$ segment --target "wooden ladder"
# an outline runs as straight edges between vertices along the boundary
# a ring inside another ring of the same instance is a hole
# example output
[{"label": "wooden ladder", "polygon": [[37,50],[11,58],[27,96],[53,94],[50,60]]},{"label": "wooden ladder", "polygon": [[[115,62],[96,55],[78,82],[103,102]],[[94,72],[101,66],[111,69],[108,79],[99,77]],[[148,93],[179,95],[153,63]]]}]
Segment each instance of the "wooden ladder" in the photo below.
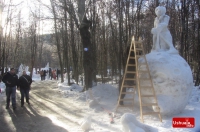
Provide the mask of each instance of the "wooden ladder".
[{"label": "wooden ladder", "polygon": [[[146,115],[152,115],[156,114],[159,116],[161,123],[162,121],[161,115],[160,113],[160,109],[158,105],[156,95],[153,84],[148,65],[144,51],[144,50],[141,38],[139,41],[135,41],[135,39],[133,35],[130,48],[126,66],[124,76],[123,76],[121,88],[119,97],[118,101],[118,105],[117,108],[120,107],[126,107],[130,106],[133,107],[134,100],[134,96],[136,88],[137,88],[138,98],[139,96],[140,112],[140,116],[143,123],[144,121],[143,116]],[[148,107],[150,106],[156,106],[157,110],[156,112],[152,110],[151,112],[145,112],[143,111],[143,107]],[[133,98],[127,99],[121,99],[121,97],[124,93],[124,95],[128,94],[132,94],[133,96]],[[144,99],[145,98],[150,98],[155,101],[152,103],[143,103],[142,99]],[[120,105],[120,101],[130,101],[133,103],[130,105]],[[138,62],[139,57],[143,57],[144,62],[139,65]],[[141,81],[148,81],[149,86],[145,86],[141,84]],[[129,92],[129,91],[124,92],[126,88],[133,88],[134,90]],[[147,94],[141,92],[147,89],[151,91],[151,92]],[[135,82],[134,85],[126,85],[131,83],[130,82],[130,81]],[[146,75],[146,76],[141,78],[140,75],[141,73]],[[145,67],[145,69],[140,69],[139,66]],[[132,74],[132,77],[134,78],[128,78],[131,76],[127,74]],[[134,64],[130,61],[133,60],[136,62]],[[133,72],[133,68],[131,69],[130,67],[134,67],[135,69]]]}]

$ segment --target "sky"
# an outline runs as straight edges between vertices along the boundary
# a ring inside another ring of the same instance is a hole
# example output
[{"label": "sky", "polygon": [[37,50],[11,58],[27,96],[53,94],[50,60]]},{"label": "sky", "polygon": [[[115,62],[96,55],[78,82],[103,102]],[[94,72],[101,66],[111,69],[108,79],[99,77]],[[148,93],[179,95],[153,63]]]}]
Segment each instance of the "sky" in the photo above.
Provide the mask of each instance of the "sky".
[{"label": "sky", "polygon": [[[17,15],[21,9],[21,20],[23,24],[23,28],[29,27],[29,25],[31,21],[32,18],[28,17],[32,10],[32,12],[38,12],[35,14],[39,14],[39,5],[37,1],[38,0],[13,0],[12,7],[14,9],[13,12],[13,17],[11,18],[17,18]],[[52,29],[52,22],[46,19],[43,19],[43,21],[40,21],[40,29],[43,29],[43,31],[40,31],[39,34],[44,34],[50,32]],[[6,26],[6,20],[8,13],[8,7],[9,1],[7,0],[5,2],[5,6],[2,13],[2,27],[7,27]],[[44,16],[51,16],[51,14],[49,10],[43,6],[41,6],[41,12],[40,10],[41,17]],[[48,6],[50,6],[50,0],[41,0],[42,3]],[[12,25],[15,26],[16,24],[16,22],[13,22]],[[14,8],[14,4],[16,7],[18,8]],[[5,28],[4,28],[4,32],[5,32]]]}]

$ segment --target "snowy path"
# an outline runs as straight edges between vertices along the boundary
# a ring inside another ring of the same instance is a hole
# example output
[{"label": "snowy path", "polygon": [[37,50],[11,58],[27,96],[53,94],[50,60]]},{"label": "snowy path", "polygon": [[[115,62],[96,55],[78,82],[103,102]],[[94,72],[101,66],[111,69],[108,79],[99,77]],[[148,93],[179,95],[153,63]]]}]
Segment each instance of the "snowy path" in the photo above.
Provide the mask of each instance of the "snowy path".
[{"label": "snowy path", "polygon": [[[121,131],[116,127],[119,127],[119,119],[115,119],[118,123],[112,124],[109,123],[109,117],[106,112],[102,110],[98,111],[98,117],[95,115],[96,111],[88,107],[87,102],[78,102],[72,98],[66,98],[62,92],[58,90],[58,85],[56,81],[46,80],[48,81],[39,81],[33,82],[32,87],[30,94],[30,101],[31,105],[25,104],[23,108],[20,105],[20,94],[17,90],[17,110],[13,111],[11,107],[7,111],[5,108],[5,93],[0,95],[1,106],[0,107],[0,130],[4,132],[4,131],[11,132],[58,132],[83,132],[80,127],[80,123],[83,118],[89,114],[92,118],[92,128],[95,128],[95,130],[90,130],[91,132],[95,131],[96,132],[106,132],[111,131],[116,132]],[[101,118],[99,115],[102,115]]]},{"label": "snowy path", "polygon": [[11,108],[8,110],[5,109],[5,94],[2,101],[1,102],[0,113],[1,114],[0,119],[0,130],[2,131],[13,132],[28,132],[26,131],[33,132],[63,132],[70,131],[68,130],[73,131],[73,127],[75,132],[80,130],[79,126],[77,122],[75,122],[76,120],[77,119],[82,117],[82,112],[79,112],[77,108],[71,103],[66,99],[62,98],[62,96],[59,92],[58,89],[54,89],[57,87],[57,83],[54,81],[43,81],[41,82],[34,82],[32,85],[32,89],[30,93],[30,101],[31,105],[25,104],[24,108],[20,108],[20,95],[18,90],[17,93],[17,106],[18,106],[16,111],[13,111]]}]

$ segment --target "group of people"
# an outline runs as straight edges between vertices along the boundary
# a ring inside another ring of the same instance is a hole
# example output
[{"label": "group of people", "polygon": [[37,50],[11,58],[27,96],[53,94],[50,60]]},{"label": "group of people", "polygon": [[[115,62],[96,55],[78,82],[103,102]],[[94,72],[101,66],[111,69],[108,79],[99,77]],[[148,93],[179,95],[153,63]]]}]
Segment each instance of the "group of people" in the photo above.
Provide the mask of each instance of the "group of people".
[{"label": "group of people", "polygon": [[41,80],[45,80],[47,72],[46,70],[42,70],[41,72],[40,70],[40,74]]},{"label": "group of people", "polygon": [[26,70],[25,72],[24,70],[22,76],[18,78],[18,77],[15,72],[15,69],[13,68],[11,68],[9,72],[8,72],[3,76],[2,81],[5,83],[6,87],[6,109],[9,109],[10,103],[10,99],[12,100],[12,104],[13,110],[16,110],[16,89],[20,90],[21,96],[21,107],[25,106],[24,105],[24,98],[26,98],[26,102],[30,105],[29,98],[29,92],[31,88],[31,86],[32,80],[30,76],[26,74]]},{"label": "group of people", "polygon": [[57,76],[57,80],[58,79],[57,75],[58,75],[56,70],[52,70],[51,73],[51,77],[50,75],[52,81],[52,77],[55,81]]},{"label": "group of people", "polygon": [[[57,79],[58,81],[59,70],[57,69],[52,70],[50,67],[49,70],[43,70],[39,71],[41,79],[41,80],[45,80],[46,76],[48,77],[47,74],[48,76],[49,74],[49,79],[53,80],[52,79],[56,80]],[[48,79],[48,78],[47,77],[47,79]]]}]

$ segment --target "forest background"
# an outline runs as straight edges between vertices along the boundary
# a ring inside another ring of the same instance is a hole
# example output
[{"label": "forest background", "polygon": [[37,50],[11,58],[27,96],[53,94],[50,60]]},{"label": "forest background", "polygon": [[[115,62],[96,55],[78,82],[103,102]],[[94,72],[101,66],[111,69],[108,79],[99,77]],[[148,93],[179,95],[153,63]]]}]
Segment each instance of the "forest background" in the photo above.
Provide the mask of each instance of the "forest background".
[{"label": "forest background", "polygon": [[[33,68],[37,68],[39,70],[49,62],[50,67],[60,69],[62,73],[66,70],[68,78],[68,83],[70,83],[70,71],[73,71],[74,78],[78,83],[80,75],[84,76],[86,88],[92,87],[92,81],[96,81],[96,74],[101,75],[101,81],[105,82],[107,77],[113,80],[121,77],[126,64],[126,48],[130,45],[133,34],[137,40],[140,36],[144,41],[144,45],[146,53],[151,52],[152,42],[152,37],[151,30],[153,26],[155,16],[155,8],[159,5],[164,5],[167,10],[166,14],[170,16],[169,29],[172,35],[174,47],[179,50],[179,54],[188,62],[192,69],[195,85],[200,85],[200,45],[200,0],[135,0],[24,0],[18,1],[10,0],[0,1],[1,14],[0,49],[0,68],[13,67],[18,68],[21,63],[27,65],[32,76]],[[61,82],[64,81],[63,73],[61,75]],[[2,70],[2,74],[7,71]]]}]

